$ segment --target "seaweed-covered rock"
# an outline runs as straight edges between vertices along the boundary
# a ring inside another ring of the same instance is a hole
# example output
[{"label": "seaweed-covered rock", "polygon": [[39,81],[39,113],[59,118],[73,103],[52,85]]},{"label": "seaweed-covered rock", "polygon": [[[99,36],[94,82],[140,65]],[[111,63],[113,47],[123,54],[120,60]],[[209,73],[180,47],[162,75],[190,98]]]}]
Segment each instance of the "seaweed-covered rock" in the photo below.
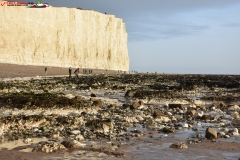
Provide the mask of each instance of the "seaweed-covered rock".
[{"label": "seaweed-covered rock", "polygon": [[65,149],[64,145],[61,144],[57,142],[51,142],[41,141],[43,142],[39,142],[36,147],[33,148],[32,152],[41,152],[50,153],[56,151]]},{"label": "seaweed-covered rock", "polygon": [[176,143],[172,144],[169,146],[171,148],[182,149],[186,149],[189,147],[184,143]]}]

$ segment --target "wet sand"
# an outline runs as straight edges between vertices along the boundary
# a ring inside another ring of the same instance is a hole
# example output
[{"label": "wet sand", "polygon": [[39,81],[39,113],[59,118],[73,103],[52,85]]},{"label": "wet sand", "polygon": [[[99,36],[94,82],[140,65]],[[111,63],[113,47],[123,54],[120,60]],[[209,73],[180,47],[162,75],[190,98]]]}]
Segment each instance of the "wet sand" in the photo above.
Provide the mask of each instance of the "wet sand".
[{"label": "wet sand", "polygon": [[[68,75],[68,68],[57,67],[41,66],[24,65],[8,64],[4,63],[0,63],[0,78],[6,78],[23,77],[27,77],[46,76]],[[89,69],[93,70],[93,73],[91,74],[96,74],[105,73],[105,74],[109,73],[114,74],[112,73],[117,73],[117,71],[100,69],[96,69],[87,68],[85,68],[89,70]],[[74,76],[74,70],[77,68],[72,68],[72,76]],[[80,68],[80,74],[83,74],[83,70],[84,69]],[[45,74],[45,70],[44,72],[45,67],[47,67],[47,74]]]}]

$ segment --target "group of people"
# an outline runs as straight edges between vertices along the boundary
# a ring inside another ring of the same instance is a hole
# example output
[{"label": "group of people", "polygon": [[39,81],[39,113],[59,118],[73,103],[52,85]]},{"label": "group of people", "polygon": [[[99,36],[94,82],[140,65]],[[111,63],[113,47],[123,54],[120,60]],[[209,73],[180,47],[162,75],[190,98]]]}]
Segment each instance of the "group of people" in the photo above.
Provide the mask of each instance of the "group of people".
[{"label": "group of people", "polygon": [[92,70],[83,69],[83,73],[85,74],[89,74],[87,73],[91,74],[92,72]]},{"label": "group of people", "polygon": [[[74,72],[75,75],[78,79],[78,73],[79,75],[80,71],[78,67]],[[69,71],[69,78],[71,78],[72,72],[72,68],[70,66]]]},{"label": "group of people", "polygon": [[[92,70],[83,69],[83,73],[85,74],[90,73],[88,74],[92,73]],[[80,71],[78,67],[74,72],[75,75],[78,79],[78,73],[79,75]],[[71,78],[72,73],[72,69],[70,66],[69,71],[69,78]]]}]

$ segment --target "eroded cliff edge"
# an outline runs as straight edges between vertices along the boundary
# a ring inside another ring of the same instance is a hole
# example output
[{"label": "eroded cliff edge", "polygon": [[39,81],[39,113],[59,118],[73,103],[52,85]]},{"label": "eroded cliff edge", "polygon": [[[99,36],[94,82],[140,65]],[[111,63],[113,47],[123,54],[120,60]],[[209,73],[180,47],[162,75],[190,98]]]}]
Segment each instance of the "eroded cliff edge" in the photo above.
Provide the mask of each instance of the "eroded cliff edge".
[{"label": "eroded cliff edge", "polygon": [[7,6],[3,7],[0,7],[0,63],[8,63],[30,65],[42,65],[47,66],[70,67],[91,68],[104,69],[129,71],[129,61],[127,43],[127,37],[126,26],[119,17],[118,19],[113,15],[106,15],[95,11],[87,10],[81,10],[73,8],[57,8],[53,7],[36,9],[16,6]]}]

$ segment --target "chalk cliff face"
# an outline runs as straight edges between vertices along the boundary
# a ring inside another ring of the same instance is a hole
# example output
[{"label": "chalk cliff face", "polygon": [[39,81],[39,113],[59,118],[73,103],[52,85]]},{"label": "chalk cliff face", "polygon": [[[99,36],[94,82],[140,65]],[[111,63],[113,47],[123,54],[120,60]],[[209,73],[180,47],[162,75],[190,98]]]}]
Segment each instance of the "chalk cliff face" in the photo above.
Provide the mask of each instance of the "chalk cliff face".
[{"label": "chalk cliff face", "polygon": [[57,8],[53,7],[43,8],[30,8],[15,6],[0,6],[0,63],[9,63],[31,65],[42,65],[46,66],[73,67],[88,68],[107,69],[129,71],[129,61],[127,45],[127,37],[126,26],[122,21],[122,19],[117,18],[113,15],[106,15],[95,11],[87,10],[81,10],[73,8]]}]

